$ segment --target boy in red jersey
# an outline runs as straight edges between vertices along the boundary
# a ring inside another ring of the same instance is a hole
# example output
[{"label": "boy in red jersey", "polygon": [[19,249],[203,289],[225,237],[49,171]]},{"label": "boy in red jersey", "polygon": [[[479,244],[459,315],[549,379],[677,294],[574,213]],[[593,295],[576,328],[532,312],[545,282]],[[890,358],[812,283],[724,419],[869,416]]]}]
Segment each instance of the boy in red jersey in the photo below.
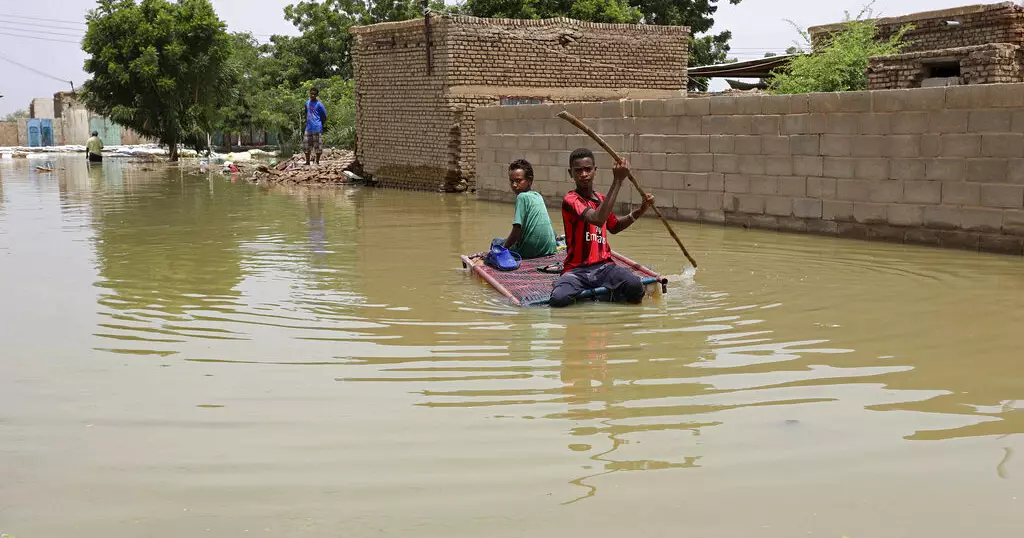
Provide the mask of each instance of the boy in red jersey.
[{"label": "boy in red jersey", "polygon": [[606,197],[593,190],[596,168],[593,154],[589,149],[581,148],[572,152],[569,159],[569,173],[576,185],[576,189],[567,193],[562,202],[562,213],[567,245],[567,253],[562,274],[554,285],[550,302],[553,307],[569,306],[582,291],[603,287],[610,289],[613,300],[622,299],[631,303],[640,303],[645,293],[644,287],[639,277],[624,267],[616,265],[612,260],[607,238],[608,233],[616,234],[628,228],[654,204],[654,197],[648,193],[639,208],[620,220],[612,211],[622,183],[628,176],[629,165],[624,159],[613,167],[613,181]]}]

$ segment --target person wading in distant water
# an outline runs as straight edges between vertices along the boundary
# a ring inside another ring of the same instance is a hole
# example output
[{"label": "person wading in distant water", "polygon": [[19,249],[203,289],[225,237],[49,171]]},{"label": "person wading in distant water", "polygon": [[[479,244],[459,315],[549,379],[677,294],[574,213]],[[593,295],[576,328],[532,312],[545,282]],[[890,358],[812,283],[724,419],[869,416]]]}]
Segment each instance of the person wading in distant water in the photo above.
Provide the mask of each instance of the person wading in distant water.
[{"label": "person wading in distant water", "polygon": [[86,147],[87,149],[87,160],[90,162],[102,162],[102,156],[103,142],[98,136],[98,131],[93,131],[90,138],[87,141]]},{"label": "person wading in distant water", "polygon": [[593,190],[596,168],[593,152],[582,147],[572,152],[569,158],[569,173],[576,185],[576,189],[566,194],[562,204],[562,214],[567,243],[567,253],[562,274],[554,284],[550,302],[551,307],[567,307],[585,290],[605,287],[611,291],[612,300],[624,300],[630,303],[640,303],[645,295],[644,287],[640,278],[628,269],[614,263],[607,239],[608,233],[616,234],[628,228],[654,204],[654,197],[648,193],[640,207],[622,219],[611,213],[621,186],[629,173],[629,164],[625,159],[614,165],[612,184],[606,197]]},{"label": "person wading in distant water", "polygon": [[322,134],[327,121],[327,114],[326,109],[323,104],[318,98],[318,88],[312,87],[309,93],[310,98],[305,105],[304,120],[304,143],[305,165],[310,165],[310,157],[311,151],[315,151],[315,163],[319,165],[322,152]]}]

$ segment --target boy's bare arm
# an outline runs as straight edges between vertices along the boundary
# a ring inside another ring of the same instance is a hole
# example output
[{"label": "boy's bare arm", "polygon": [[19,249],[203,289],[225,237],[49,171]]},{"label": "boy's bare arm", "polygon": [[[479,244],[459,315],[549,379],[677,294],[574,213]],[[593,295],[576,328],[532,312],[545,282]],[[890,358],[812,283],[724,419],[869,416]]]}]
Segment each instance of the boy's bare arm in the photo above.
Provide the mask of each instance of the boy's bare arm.
[{"label": "boy's bare arm", "polygon": [[654,203],[654,196],[648,193],[642,202],[641,207],[633,211],[628,215],[619,219],[615,226],[609,229],[609,233],[616,234],[629,228],[638,219],[643,216]]},{"label": "boy's bare arm", "polygon": [[508,249],[509,248],[517,243],[522,237],[522,226],[518,224],[514,224],[510,233],[506,239],[504,244],[504,248]]}]

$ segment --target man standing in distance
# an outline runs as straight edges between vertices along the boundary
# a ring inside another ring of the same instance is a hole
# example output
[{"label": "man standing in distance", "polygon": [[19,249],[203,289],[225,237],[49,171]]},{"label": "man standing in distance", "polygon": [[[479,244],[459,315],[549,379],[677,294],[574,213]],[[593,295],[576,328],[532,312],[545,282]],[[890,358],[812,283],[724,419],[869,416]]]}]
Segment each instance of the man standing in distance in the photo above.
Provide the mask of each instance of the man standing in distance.
[{"label": "man standing in distance", "polygon": [[103,158],[102,159],[103,142],[98,136],[98,131],[92,131],[91,136],[87,141],[86,147],[87,149],[87,160],[90,162],[102,162]]},{"label": "man standing in distance", "polygon": [[322,134],[327,121],[327,114],[326,109],[323,104],[318,98],[318,88],[312,87],[309,93],[310,98],[306,103],[304,117],[304,143],[305,165],[309,165],[311,151],[315,150],[315,163],[319,165],[322,152]]}]

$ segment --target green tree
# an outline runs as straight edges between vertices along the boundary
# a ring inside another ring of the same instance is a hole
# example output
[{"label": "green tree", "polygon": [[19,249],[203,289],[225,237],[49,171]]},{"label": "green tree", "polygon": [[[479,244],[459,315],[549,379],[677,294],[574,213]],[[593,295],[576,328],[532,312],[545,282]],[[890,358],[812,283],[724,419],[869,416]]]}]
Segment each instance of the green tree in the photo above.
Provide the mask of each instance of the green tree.
[{"label": "green tree", "polygon": [[297,140],[303,126],[305,105],[311,87],[318,87],[319,97],[327,111],[328,119],[324,132],[324,145],[349,149],[355,149],[355,124],[356,110],[353,80],[340,77],[333,77],[328,79],[318,79],[307,81],[296,87],[280,86],[271,90],[274,94],[272,99],[268,99],[265,121],[276,128],[285,140]]},{"label": "green tree", "polygon": [[[308,80],[338,76],[348,78],[352,77],[351,54],[352,37],[347,30],[354,26],[406,20],[423,16],[420,0],[304,0],[284,8],[285,18],[303,33],[297,37],[274,36],[273,41],[277,58],[287,72],[288,81],[295,84]],[[433,12],[451,11],[442,0],[431,0],[429,7]]]},{"label": "green tree", "polygon": [[345,77],[351,77],[351,46],[352,38],[348,30],[352,25],[357,24],[361,3],[344,0],[325,0],[321,2],[310,0],[287,6],[284,11],[286,19],[302,32],[302,36],[274,41],[279,46],[281,53],[297,65],[292,68],[298,70],[296,81],[339,75]]},{"label": "green tree", "polygon": [[24,109],[20,109],[8,114],[7,114],[3,121],[10,122],[29,117],[29,112]]},{"label": "green tree", "polygon": [[578,0],[571,3],[567,16],[573,19],[607,23],[625,23],[634,24],[640,22],[641,16],[640,11],[633,7],[625,0]]},{"label": "green tree", "polygon": [[[867,7],[854,20],[846,13],[843,29],[827,37],[813,53],[793,58],[786,67],[777,69],[769,85],[770,94],[791,94],[821,92],[853,91],[867,89],[866,71],[871,57],[896,54],[904,47],[903,36],[912,28],[907,25],[886,39],[879,39],[877,27],[873,21],[862,19],[867,12]],[[809,48],[811,39],[805,30],[800,32]]]},{"label": "green tree", "polygon": [[260,45],[260,51],[265,61],[261,67],[266,70],[264,84],[268,86],[275,86],[285,83],[295,86],[306,80],[323,76],[327,69],[320,64],[322,57],[314,53],[318,49],[313,45],[306,44],[311,40],[305,39],[301,36],[290,36],[276,35],[271,37],[271,42]]},{"label": "green tree", "polygon": [[257,119],[258,110],[265,104],[259,101],[263,94],[263,80],[261,80],[260,65],[262,60],[259,45],[250,33],[232,33],[231,37],[232,43],[232,55],[230,61],[232,68],[239,76],[235,90],[231,92],[230,99],[220,110],[221,116],[217,127],[227,133],[238,132],[251,126],[264,127]]},{"label": "green tree", "polygon": [[496,18],[540,19],[567,17],[594,22],[621,23],[639,23],[642,16],[639,10],[631,6],[628,0],[583,0],[576,2],[569,0],[468,0],[462,9],[471,16]]},{"label": "green tree", "polygon": [[[711,65],[729,62],[728,55],[730,48],[728,43],[731,38],[731,31],[724,31],[717,34],[695,38],[691,37],[688,65],[692,66]],[[702,77],[691,77],[688,83],[688,90],[706,92],[709,87],[709,79]]]},{"label": "green tree", "polygon": [[[691,33],[691,49],[687,64],[694,66],[712,65],[725,62],[730,49],[729,42],[732,37],[731,31],[726,30],[716,33],[709,33],[714,25],[714,14],[717,13],[719,0],[630,0],[631,4],[643,13],[643,22],[648,24],[689,26]],[[707,81],[697,79],[690,82],[689,90],[707,91]],[[738,5],[742,0],[728,0],[729,4]]]},{"label": "green tree", "polygon": [[232,38],[227,34],[225,23],[218,18],[209,0],[141,0],[98,0],[98,7],[87,14],[88,27],[81,47],[89,55],[84,69],[93,76],[83,84],[83,100],[89,108],[144,135],[156,138],[170,147],[170,160],[177,160],[179,143],[200,144],[218,117],[220,108],[231,103],[237,88],[238,75],[232,63]]}]

